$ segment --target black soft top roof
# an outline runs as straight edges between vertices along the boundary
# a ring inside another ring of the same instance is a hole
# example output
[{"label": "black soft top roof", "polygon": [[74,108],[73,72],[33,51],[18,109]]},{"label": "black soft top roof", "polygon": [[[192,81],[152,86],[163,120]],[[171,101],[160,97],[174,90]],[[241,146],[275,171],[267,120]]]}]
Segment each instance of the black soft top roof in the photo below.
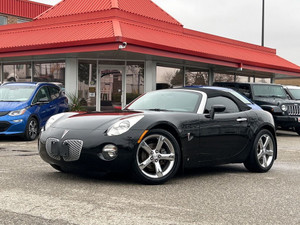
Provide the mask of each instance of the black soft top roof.
[{"label": "black soft top roof", "polygon": [[[221,96],[229,98],[233,100],[238,106],[241,111],[245,111],[250,109],[252,107],[250,107],[235,96],[229,92],[226,91],[221,89],[215,88],[217,89],[211,88],[200,87],[198,88],[181,88],[179,89],[188,90],[201,91],[207,94],[208,99],[209,98]],[[177,89],[172,89],[175,90]]]}]

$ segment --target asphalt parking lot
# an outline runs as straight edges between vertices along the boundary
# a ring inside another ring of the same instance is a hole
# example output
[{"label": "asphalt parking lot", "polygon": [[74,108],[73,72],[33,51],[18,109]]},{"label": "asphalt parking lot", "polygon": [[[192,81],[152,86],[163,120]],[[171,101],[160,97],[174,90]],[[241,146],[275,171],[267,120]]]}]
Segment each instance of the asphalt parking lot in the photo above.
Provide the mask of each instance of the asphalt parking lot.
[{"label": "asphalt parking lot", "polygon": [[294,133],[284,132],[278,132],[278,158],[270,172],[264,174],[248,173],[242,165],[225,165],[188,171],[183,175],[179,175],[164,185],[156,186],[149,186],[137,184],[133,179],[123,175],[116,175],[97,177],[69,174],[57,172],[41,160],[37,151],[37,142],[24,142],[14,138],[0,138],[0,224],[300,224],[300,137]]}]

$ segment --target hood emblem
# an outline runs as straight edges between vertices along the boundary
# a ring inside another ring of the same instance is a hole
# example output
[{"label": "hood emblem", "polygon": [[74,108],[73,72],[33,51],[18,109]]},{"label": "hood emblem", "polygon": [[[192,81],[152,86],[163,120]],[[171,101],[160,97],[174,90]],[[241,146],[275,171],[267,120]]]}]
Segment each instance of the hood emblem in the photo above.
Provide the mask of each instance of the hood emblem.
[{"label": "hood emblem", "polygon": [[63,139],[65,135],[69,132],[69,130],[65,130],[63,133],[62,137],[60,138]]}]

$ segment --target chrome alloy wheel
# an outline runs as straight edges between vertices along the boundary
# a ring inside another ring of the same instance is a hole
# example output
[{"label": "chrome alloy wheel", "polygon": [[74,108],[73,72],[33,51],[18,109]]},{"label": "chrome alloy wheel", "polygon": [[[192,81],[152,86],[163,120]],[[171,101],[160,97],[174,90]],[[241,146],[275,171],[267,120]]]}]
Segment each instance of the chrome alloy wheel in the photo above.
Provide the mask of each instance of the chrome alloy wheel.
[{"label": "chrome alloy wheel", "polygon": [[136,158],[138,167],[143,174],[150,178],[161,178],[169,174],[174,166],[175,160],[175,152],[174,147],[169,139],[163,135],[159,134],[154,134],[148,136],[142,141],[138,147],[136,154]]},{"label": "chrome alloy wheel", "polygon": [[262,135],[257,143],[256,152],[258,161],[261,167],[266,168],[273,162],[274,152],[274,144],[272,138],[267,134],[263,134],[265,135]]},{"label": "chrome alloy wheel", "polygon": [[38,125],[36,120],[35,119],[31,119],[28,125],[27,132],[28,137],[30,140],[34,140],[37,137],[38,133]]}]

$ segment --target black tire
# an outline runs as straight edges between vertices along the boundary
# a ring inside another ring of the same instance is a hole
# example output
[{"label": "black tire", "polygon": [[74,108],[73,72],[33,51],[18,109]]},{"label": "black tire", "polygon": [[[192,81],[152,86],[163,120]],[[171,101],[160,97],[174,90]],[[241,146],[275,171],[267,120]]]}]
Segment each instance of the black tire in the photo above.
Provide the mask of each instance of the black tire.
[{"label": "black tire", "polygon": [[24,135],[24,139],[28,141],[32,141],[36,139],[39,133],[39,125],[37,119],[34,118],[34,117],[30,117],[28,121],[26,126]]},{"label": "black tire", "polygon": [[248,159],[244,162],[245,167],[250,171],[253,172],[259,172],[261,173],[266,172],[270,170],[274,162],[277,152],[277,148],[274,136],[271,132],[265,129],[264,129],[260,131],[259,131],[254,140],[253,143],[251,151],[250,151]]},{"label": "black tire", "polygon": [[156,184],[161,184],[172,178],[177,172],[179,168],[181,160],[181,154],[179,145],[173,135],[166,131],[158,129],[150,130],[147,135],[143,139],[137,148],[134,157],[133,170],[133,174],[136,179],[142,183],[155,185]]},{"label": "black tire", "polygon": [[50,164],[52,167],[58,171],[63,172],[65,172],[65,170],[64,170],[59,166],[54,164]]},{"label": "black tire", "polygon": [[299,136],[300,134],[300,127],[296,127],[298,128],[295,128],[295,132],[297,132]]}]

